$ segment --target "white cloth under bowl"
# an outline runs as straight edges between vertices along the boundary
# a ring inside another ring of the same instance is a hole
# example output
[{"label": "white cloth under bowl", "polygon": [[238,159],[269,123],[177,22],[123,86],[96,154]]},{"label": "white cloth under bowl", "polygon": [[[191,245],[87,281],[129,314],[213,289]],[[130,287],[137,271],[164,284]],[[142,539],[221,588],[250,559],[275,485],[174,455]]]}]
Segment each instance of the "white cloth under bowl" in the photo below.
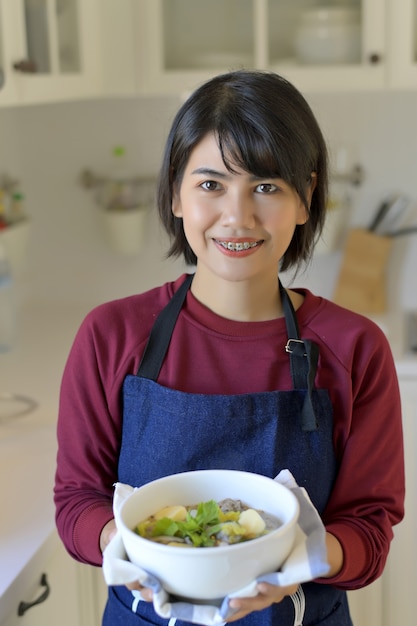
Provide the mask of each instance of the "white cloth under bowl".
[{"label": "white cloth under bowl", "polygon": [[[221,626],[233,613],[233,609],[229,608],[229,600],[233,597],[249,597],[257,594],[256,587],[258,582],[267,582],[274,585],[283,586],[304,583],[325,575],[329,570],[325,538],[325,528],[305,489],[299,487],[289,470],[282,470],[275,479],[293,492],[300,504],[300,513],[297,527],[295,543],[292,551],[278,572],[273,572],[260,576],[250,584],[224,598],[220,606],[193,604],[172,600],[156,578],[132,563],[128,559],[119,533],[110,541],[103,554],[103,573],[107,585],[123,585],[136,580],[142,585],[153,589],[153,603],[156,613],[163,618],[172,619],[172,624],[177,619],[207,626]],[[116,483],[113,506],[116,521],[120,510],[125,500],[131,495],[135,488],[121,483]],[[299,601],[299,596],[292,598],[296,608]],[[140,595],[137,591],[136,598],[140,601]],[[294,623],[302,623],[301,618]]]}]

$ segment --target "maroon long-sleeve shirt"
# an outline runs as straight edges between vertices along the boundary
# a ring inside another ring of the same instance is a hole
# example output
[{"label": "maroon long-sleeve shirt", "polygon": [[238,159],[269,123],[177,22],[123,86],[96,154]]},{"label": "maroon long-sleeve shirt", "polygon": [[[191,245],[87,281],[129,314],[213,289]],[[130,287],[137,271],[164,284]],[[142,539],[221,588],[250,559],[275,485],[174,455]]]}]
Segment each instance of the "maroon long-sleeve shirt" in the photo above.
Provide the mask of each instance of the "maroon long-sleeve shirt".
[{"label": "maroon long-sleeve shirt", "polygon": [[[339,468],[335,484],[323,518],[327,530],[338,538],[344,550],[344,566],[336,577],[324,581],[345,588],[357,588],[369,583],[382,573],[392,536],[392,526],[400,521],[403,515],[404,485],[403,446],[400,401],[396,373],[389,345],[382,331],[368,319],[348,311],[306,290],[300,290],[306,298],[297,312],[301,335],[316,342],[321,349],[315,387],[328,389],[334,410],[334,445]],[[101,529],[112,516],[113,485],[116,481],[122,422],[121,391],[125,375],[136,373],[153,322],[183,280],[183,276],[176,281],[144,293],[101,305],[90,313],[81,325],[68,358],[62,381],[58,427],[58,452],[55,492],[57,529],[70,554],[80,561],[97,565],[103,563],[98,541]],[[161,385],[192,393],[233,394],[292,389],[288,355],[284,349],[287,339],[284,318],[262,322],[238,322],[220,317],[201,304],[189,292],[175,328],[168,353],[158,380]]]}]

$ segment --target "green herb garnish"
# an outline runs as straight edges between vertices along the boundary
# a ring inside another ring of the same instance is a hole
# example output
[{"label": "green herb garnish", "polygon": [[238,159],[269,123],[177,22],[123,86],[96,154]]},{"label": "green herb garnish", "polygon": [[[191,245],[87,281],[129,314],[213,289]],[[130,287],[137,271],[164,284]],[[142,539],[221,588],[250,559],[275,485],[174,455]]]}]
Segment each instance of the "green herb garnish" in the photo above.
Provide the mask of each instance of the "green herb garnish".
[{"label": "green herb garnish", "polygon": [[183,539],[190,539],[194,547],[207,547],[214,546],[216,541],[214,535],[220,530],[221,526],[219,518],[220,509],[218,505],[213,499],[209,501],[200,503],[199,502],[195,516],[188,512],[185,521],[175,521],[169,518],[165,517],[157,521],[152,529],[151,536],[155,537],[163,535],[175,537]]}]

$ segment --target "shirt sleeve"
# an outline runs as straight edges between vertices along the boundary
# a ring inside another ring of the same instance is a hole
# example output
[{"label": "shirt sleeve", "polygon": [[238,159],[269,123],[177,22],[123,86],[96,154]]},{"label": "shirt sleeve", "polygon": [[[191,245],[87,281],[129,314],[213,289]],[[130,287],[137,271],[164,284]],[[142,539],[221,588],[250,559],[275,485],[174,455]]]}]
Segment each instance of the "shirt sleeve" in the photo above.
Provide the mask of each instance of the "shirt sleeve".
[{"label": "shirt sleeve", "polygon": [[123,328],[113,328],[106,338],[102,329],[108,328],[111,320],[99,312],[100,323],[97,323],[97,313],[91,313],[84,321],[79,330],[69,355],[62,378],[57,432],[58,448],[54,495],[56,510],[56,525],[61,538],[69,553],[77,560],[94,565],[101,565],[102,559],[99,543],[101,529],[113,516],[112,508],[113,486],[117,479],[117,462],[121,431],[121,403],[120,392],[123,374],[117,364],[115,342],[122,339]]},{"label": "shirt sleeve", "polygon": [[[122,432],[122,388],[126,375],[137,373],[140,359],[156,315],[172,296],[173,283],[167,283],[161,288],[156,288],[144,293],[105,303],[92,310],[83,321],[75,338],[65,366],[61,384],[57,433],[58,447],[54,494],[57,530],[68,552],[77,560],[93,565],[101,566],[100,533],[106,523],[113,518],[112,503],[115,483],[118,479],[118,463]],[[176,285],[184,281],[181,275]]]},{"label": "shirt sleeve", "polygon": [[[350,365],[351,391],[350,397],[345,397],[346,406],[352,405],[350,421],[345,419],[345,432],[335,445],[339,460],[339,468],[331,496],[323,516],[327,531],[337,537],[342,546],[344,554],[344,565],[338,575],[330,579],[323,579],[319,582],[332,584],[340,588],[351,589],[362,587],[370,583],[382,574],[393,535],[392,527],[403,518],[405,488],[403,439],[400,395],[395,367],[388,342],[379,328],[369,326],[356,343]],[[336,426],[339,418],[337,412],[334,417]]]}]

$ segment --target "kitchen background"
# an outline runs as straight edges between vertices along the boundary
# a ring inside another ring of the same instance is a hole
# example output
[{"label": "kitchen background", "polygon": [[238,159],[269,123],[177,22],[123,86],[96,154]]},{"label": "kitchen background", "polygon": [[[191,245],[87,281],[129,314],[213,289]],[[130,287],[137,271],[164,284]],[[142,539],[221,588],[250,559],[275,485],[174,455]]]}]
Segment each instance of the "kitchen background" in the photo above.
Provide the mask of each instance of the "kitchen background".
[{"label": "kitchen background", "polygon": [[[60,375],[73,335],[86,312],[100,302],[142,291],[175,277],[185,269],[180,261],[164,260],[168,240],[159,226],[152,200],[148,203],[143,241],[136,254],[126,255],[113,251],[103,234],[103,213],[95,199],[95,191],[81,186],[81,173],[85,168],[110,177],[116,171],[114,147],[123,146],[125,171],[136,177],[155,178],[170,123],[186,92],[210,75],[209,71],[161,71],[161,7],[169,5],[158,0],[116,3],[83,0],[84,53],[94,66],[79,94],[72,86],[47,87],[40,96],[32,88],[38,76],[13,76],[0,93],[0,177],[6,174],[19,181],[31,230],[22,263],[14,271],[16,334],[10,351],[0,355],[1,391],[30,395],[39,402],[40,424],[55,420]],[[381,202],[392,192],[408,196],[417,224],[417,70],[416,55],[400,67],[398,57],[417,14],[415,1],[365,0],[333,4],[361,6],[365,32],[361,63],[343,69],[308,65],[300,71],[284,63],[281,70],[305,93],[328,140],[334,171],[345,174],[360,163],[364,174],[362,184],[341,187],[350,197],[349,227],[367,227]],[[388,333],[397,359],[407,415],[416,417],[417,358],[409,349],[405,321],[408,316],[415,317],[417,310],[417,235],[394,239],[387,270],[388,304],[386,311],[373,317]],[[384,580],[358,606],[358,626],[395,626],[399,621],[411,623],[411,590],[399,592],[411,579],[411,555],[417,556],[415,543],[410,550],[411,525],[409,521]],[[287,275],[285,283],[301,284],[326,297],[333,297],[343,259],[343,237],[334,251],[322,245],[308,268],[293,280]],[[18,4],[12,0],[0,0],[0,31],[3,35],[0,61],[17,60],[18,25]],[[11,614],[14,600],[25,591],[30,578],[40,565],[23,563],[21,571],[16,569],[16,578],[0,584],[0,598]],[[266,67],[268,54],[261,42],[271,38],[260,25],[266,10],[277,11],[278,1],[255,0],[255,66]],[[0,439],[0,450],[4,460],[17,444],[17,431],[7,422]],[[82,608],[79,624],[94,622],[96,609],[74,592]],[[91,594],[99,594],[99,583],[89,580],[88,585],[77,568],[75,576]],[[365,58],[374,49],[382,50],[382,64],[368,64]],[[405,426],[412,460],[416,429]],[[313,2],[280,3],[287,7],[320,4]],[[415,470],[408,466],[410,494]],[[409,512],[415,517],[416,503],[409,501]],[[48,520],[46,537],[52,532],[53,521]],[[12,617],[5,626],[23,623]],[[247,12],[252,3],[245,0],[241,4]],[[218,14],[224,5],[215,2]],[[26,460],[34,452],[26,448]],[[184,10],[185,0],[176,3]],[[332,186],[339,195],[341,186]],[[58,550],[56,542],[50,552]]]},{"label": "kitchen background", "polygon": [[[80,174],[85,167],[112,176],[112,150],[119,145],[126,147],[126,166],[131,175],[157,176],[164,142],[173,116],[182,101],[174,97],[147,97],[139,99],[106,100],[35,106],[0,110],[0,164],[20,181],[25,195],[25,207],[31,219],[31,230],[24,271],[19,273],[19,287],[25,295],[38,299],[85,302],[88,306],[104,300],[140,291],[178,274],[179,264],[163,260],[167,242],[158,227],[154,207],[150,206],[146,237],[136,256],[126,256],[112,252],[103,236],[99,211],[94,194],[81,187]],[[378,206],[389,193],[402,192],[417,204],[416,149],[413,139],[417,139],[417,92],[374,93],[348,93],[307,94],[307,98],[318,118],[336,162],[339,151],[346,152],[347,167],[359,162],[364,167],[364,181],[359,187],[347,186],[346,192],[351,195],[351,223],[367,226]],[[417,310],[417,290],[412,288],[417,257],[417,236],[399,239],[395,246],[403,256],[401,272],[397,275],[401,305],[411,310]],[[329,263],[329,253],[318,254],[306,272],[298,277],[297,282],[311,285],[314,290],[328,297],[332,296],[338,269],[338,252]]]}]

